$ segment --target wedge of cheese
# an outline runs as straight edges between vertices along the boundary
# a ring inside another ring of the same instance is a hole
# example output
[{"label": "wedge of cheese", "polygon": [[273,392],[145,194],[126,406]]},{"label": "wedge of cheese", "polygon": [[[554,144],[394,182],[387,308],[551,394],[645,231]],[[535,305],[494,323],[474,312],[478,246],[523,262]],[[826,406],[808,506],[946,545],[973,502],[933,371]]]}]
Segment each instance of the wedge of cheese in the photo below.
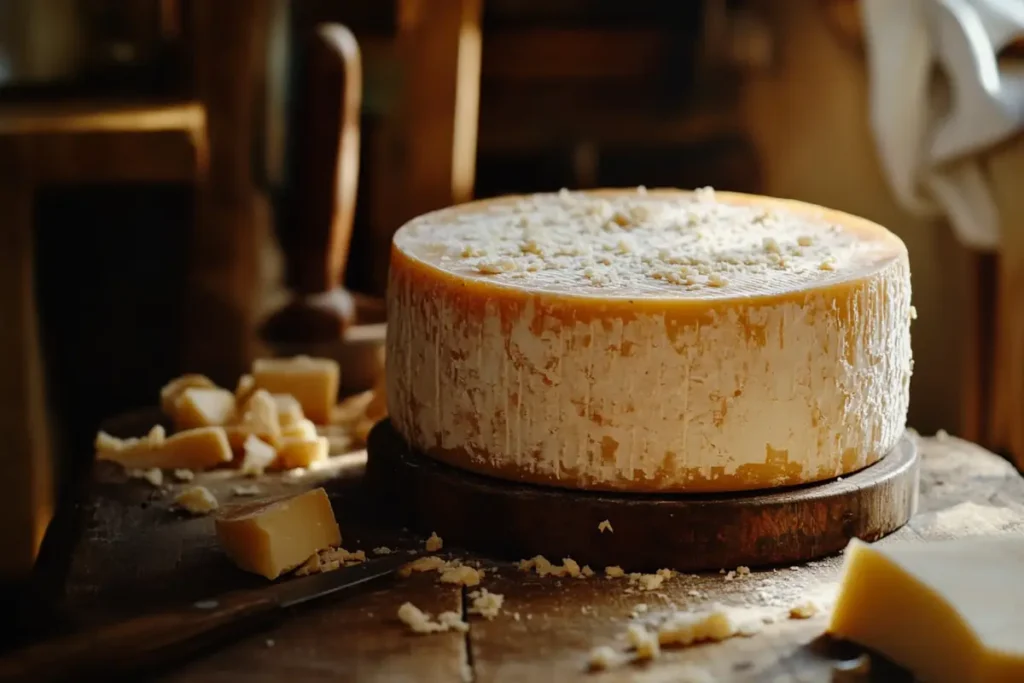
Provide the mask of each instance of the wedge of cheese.
[{"label": "wedge of cheese", "polygon": [[299,403],[305,416],[317,424],[325,424],[329,421],[331,409],[337,401],[340,379],[340,368],[338,363],[331,359],[297,356],[290,358],[277,358],[259,359],[254,362],[252,374],[256,388],[265,390],[273,394],[285,394],[293,396]]},{"label": "wedge of cheese", "polygon": [[317,488],[295,496],[270,502],[245,504],[226,509],[215,522],[217,537],[229,557],[242,569],[273,579],[301,565],[319,550],[341,545],[341,534],[325,489]]},{"label": "wedge of cheese", "polygon": [[828,629],[833,636],[853,641],[880,653],[911,671],[917,679],[937,683],[1007,683],[1024,681],[1024,596],[1020,584],[1024,569],[1024,538],[1020,534],[913,544],[869,545],[855,540],[847,547],[840,590]]},{"label": "wedge of cheese", "polygon": [[913,313],[906,246],[886,229],[863,219],[803,203],[705,190],[695,192],[634,190],[547,194],[472,202],[421,216],[399,229],[393,240],[387,307],[387,410],[395,427],[415,448],[451,464],[498,477],[566,487],[637,491],[731,491],[799,484],[839,476],[868,466],[892,449],[904,431],[911,369],[910,323]]}]

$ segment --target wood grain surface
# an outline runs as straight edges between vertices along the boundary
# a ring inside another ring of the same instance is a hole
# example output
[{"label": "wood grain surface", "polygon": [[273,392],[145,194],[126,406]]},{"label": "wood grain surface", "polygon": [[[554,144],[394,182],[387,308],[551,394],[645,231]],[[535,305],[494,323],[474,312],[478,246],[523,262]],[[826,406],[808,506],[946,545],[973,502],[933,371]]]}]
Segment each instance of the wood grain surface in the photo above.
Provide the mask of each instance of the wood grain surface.
[{"label": "wood grain surface", "polygon": [[[919,471],[916,444],[906,437],[880,462],[853,474],[830,481],[772,491],[706,495],[635,495],[558,489],[479,476],[438,462],[412,450],[386,419],[377,424],[369,438],[367,480],[377,500],[387,500],[380,512],[395,512],[394,520],[428,535],[433,531],[461,546],[510,560],[539,555],[570,556],[579,563],[595,566],[624,565],[653,572],[665,566],[682,571],[716,570],[721,567],[780,565],[811,560],[840,551],[853,537],[874,541],[900,528],[912,515],[917,503]],[[607,519],[615,532],[602,532],[598,525]]]},{"label": "wood grain surface", "polygon": [[[433,613],[464,608],[466,589],[437,583],[437,573],[416,574],[347,598],[304,608],[274,629],[237,642],[160,678],[169,681],[432,681],[681,681],[698,670],[714,681],[828,682],[836,663],[858,653],[824,638],[825,613],[803,620],[782,619],[754,636],[665,652],[648,665],[626,664],[597,675],[584,671],[588,649],[605,643],[624,650],[623,632],[640,604],[647,606],[643,619],[670,609],[700,608],[714,601],[748,610],[775,611],[784,617],[791,606],[811,598],[826,606],[835,592],[841,556],[800,565],[768,568],[730,579],[718,572],[673,577],[653,592],[640,591],[621,578],[561,579],[522,573],[510,564],[483,561],[489,570],[482,586],[506,597],[503,611],[493,622],[470,614],[468,634],[411,635],[395,614],[405,600]],[[101,469],[84,510],[85,530],[72,555],[66,586],[65,612],[80,628],[158,608],[171,607],[227,590],[260,584],[264,580],[235,570],[219,551],[212,537],[212,518],[187,518],[171,509],[171,496],[181,483],[159,491],[138,480],[126,481],[120,471]],[[1006,461],[969,443],[950,438],[918,440],[921,457],[920,506],[910,523],[880,543],[910,539],[919,541],[1024,530],[1024,481]],[[326,484],[341,525],[345,547],[352,550],[423,542],[398,531],[387,531],[365,513],[370,507],[362,482],[365,454],[359,452],[334,458],[330,468],[302,476],[272,475],[259,482],[268,494]],[[216,471],[199,477],[223,502],[232,500],[237,474]],[[908,680],[891,666],[875,661],[871,680]],[[447,542],[442,552],[466,556]]]}]

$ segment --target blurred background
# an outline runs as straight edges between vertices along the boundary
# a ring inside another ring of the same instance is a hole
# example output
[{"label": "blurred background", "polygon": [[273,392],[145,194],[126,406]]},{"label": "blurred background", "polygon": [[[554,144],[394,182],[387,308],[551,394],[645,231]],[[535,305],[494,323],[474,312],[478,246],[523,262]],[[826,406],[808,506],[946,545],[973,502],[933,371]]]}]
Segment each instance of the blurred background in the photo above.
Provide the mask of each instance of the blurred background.
[{"label": "blurred background", "polygon": [[[0,548],[9,549],[4,577],[26,572],[55,506],[87,474],[97,425],[112,413],[154,404],[157,389],[171,377],[195,370],[230,386],[254,356],[273,352],[274,332],[260,327],[294,290],[314,298],[342,285],[356,296],[356,321],[371,342],[379,330],[390,237],[406,219],[441,206],[504,193],[610,186],[704,186],[796,198],[865,216],[894,230],[910,248],[916,309],[910,425],[927,434],[942,430],[1024,457],[1024,203],[1024,147],[1012,109],[965,106],[967,131],[996,131],[965,142],[942,159],[932,183],[899,173],[922,171],[892,150],[928,139],[934,73],[982,79],[984,67],[942,56],[959,43],[951,15],[910,16],[899,8],[943,2],[891,3],[902,16],[887,16],[877,0],[692,0],[0,0],[0,369],[1,499]],[[355,35],[359,54],[325,55],[316,27],[341,23]],[[1011,32],[993,30],[992,59],[1010,75],[1024,53]],[[969,177],[944,175],[950,158],[971,160]],[[306,339],[285,342],[323,342],[324,326],[313,323]],[[907,196],[952,188],[950,201]]]}]

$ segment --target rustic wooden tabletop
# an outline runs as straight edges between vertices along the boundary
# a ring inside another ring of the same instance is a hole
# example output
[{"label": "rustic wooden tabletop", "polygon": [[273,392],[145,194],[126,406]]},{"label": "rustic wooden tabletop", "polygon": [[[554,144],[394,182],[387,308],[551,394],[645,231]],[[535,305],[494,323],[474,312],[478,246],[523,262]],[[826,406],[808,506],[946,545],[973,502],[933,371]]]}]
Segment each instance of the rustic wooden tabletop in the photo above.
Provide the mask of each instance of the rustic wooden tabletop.
[{"label": "rustic wooden tabletop", "polygon": [[[836,664],[858,653],[821,636],[827,619],[823,612],[806,619],[789,619],[789,608],[809,599],[826,606],[835,592],[841,556],[797,566],[754,570],[750,575],[731,577],[718,573],[676,576],[653,591],[642,591],[622,579],[537,577],[508,564],[483,562],[489,570],[482,586],[505,596],[504,609],[493,621],[469,614],[469,632],[413,635],[395,614],[406,600],[433,614],[446,610],[462,611],[469,589],[438,583],[436,573],[413,574],[410,578],[388,580],[345,598],[296,610],[280,626],[245,638],[161,676],[160,680],[206,683],[221,681],[461,681],[593,680],[598,681],[832,681]],[[177,482],[159,490],[112,469],[100,468],[84,508],[84,528],[71,556],[64,606],[78,629],[267,582],[237,570],[220,552],[213,537],[213,519],[186,517],[171,508]],[[1024,529],[1024,480],[1006,461],[974,445],[952,438],[920,438],[922,457],[920,509],[909,525],[887,539],[933,540]],[[780,617],[754,635],[680,649],[666,649],[654,662],[619,665],[604,673],[586,672],[587,654],[592,647],[606,644],[625,651],[624,631],[632,619],[654,618],[665,610],[699,608],[713,602]],[[402,545],[402,534],[374,528],[366,519],[367,504],[360,486],[365,452],[335,457],[327,470],[268,476],[258,484],[266,495],[324,485],[329,491],[342,528],[343,545],[350,550]],[[198,477],[222,502],[237,499],[238,474],[216,471]],[[875,661],[871,680],[907,680],[895,667]],[[442,552],[468,556],[446,546]]]}]

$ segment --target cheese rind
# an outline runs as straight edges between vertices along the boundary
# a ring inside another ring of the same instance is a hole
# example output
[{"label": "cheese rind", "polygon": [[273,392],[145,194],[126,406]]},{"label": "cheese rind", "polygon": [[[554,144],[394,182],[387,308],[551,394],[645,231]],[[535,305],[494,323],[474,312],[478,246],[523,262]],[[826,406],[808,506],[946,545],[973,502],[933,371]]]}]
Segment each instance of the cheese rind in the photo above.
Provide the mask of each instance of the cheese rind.
[{"label": "cheese rind", "polygon": [[341,534],[327,495],[322,487],[295,496],[266,503],[244,504],[227,509],[216,521],[217,537],[229,557],[242,569],[273,579],[299,566],[320,550],[341,544]]},{"label": "cheese rind", "polygon": [[603,191],[500,199],[465,204],[423,216],[402,227],[394,237],[388,295],[387,406],[393,425],[417,449],[451,464],[493,476],[575,488],[646,491],[730,491],[808,483],[856,471],[878,460],[896,444],[905,427],[910,375],[910,273],[905,245],[884,228],[859,218],[802,203],[726,193],[711,198],[678,191],[648,192]]},{"label": "cheese rind", "polygon": [[844,572],[828,630],[832,635],[858,643],[876,651],[910,670],[917,678],[935,683],[1007,683],[1024,680],[1024,596],[1019,587],[1024,568],[1024,537],[1009,535],[912,544],[869,545],[854,539],[844,553]]},{"label": "cheese rind", "polygon": [[255,385],[258,389],[263,389],[273,394],[289,394],[298,400],[306,417],[318,424],[325,424],[329,422],[331,410],[337,401],[340,379],[340,368],[338,363],[331,359],[297,356],[290,358],[276,358],[258,359],[253,363],[252,374]]}]

